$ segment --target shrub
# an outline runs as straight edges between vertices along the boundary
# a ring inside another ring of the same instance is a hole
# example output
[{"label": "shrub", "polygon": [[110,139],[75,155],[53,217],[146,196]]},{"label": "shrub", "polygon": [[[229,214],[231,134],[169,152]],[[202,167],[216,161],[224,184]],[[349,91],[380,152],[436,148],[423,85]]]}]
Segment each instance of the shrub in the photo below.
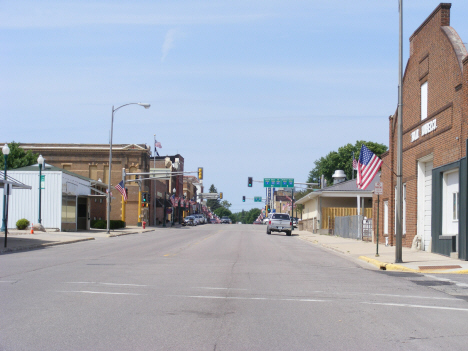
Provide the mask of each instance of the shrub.
[{"label": "shrub", "polygon": [[[107,229],[107,221],[105,220],[92,220],[91,223],[91,228],[100,229]],[[110,223],[110,229],[114,230],[115,229],[125,228],[126,227],[126,223],[124,221],[118,220],[111,220]]]},{"label": "shrub", "polygon": [[30,223],[28,220],[23,218],[24,219],[19,219],[16,223],[16,225],[17,229],[22,230],[28,227]]}]

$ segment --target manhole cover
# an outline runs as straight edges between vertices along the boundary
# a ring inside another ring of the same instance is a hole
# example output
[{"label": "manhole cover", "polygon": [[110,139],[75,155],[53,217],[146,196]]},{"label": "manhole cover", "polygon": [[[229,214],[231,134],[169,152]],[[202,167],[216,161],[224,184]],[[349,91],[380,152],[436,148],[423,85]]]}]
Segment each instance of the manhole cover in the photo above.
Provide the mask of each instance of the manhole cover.
[{"label": "manhole cover", "polygon": [[453,269],[462,268],[461,266],[457,265],[447,265],[445,266],[419,266],[419,269],[422,270],[442,270]]}]

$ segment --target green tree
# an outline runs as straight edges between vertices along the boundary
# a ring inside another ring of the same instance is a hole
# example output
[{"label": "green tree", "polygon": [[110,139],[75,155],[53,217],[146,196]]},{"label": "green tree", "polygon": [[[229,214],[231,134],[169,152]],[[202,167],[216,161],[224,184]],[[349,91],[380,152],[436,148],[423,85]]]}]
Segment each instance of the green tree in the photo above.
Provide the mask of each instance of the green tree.
[{"label": "green tree", "polygon": [[[10,151],[7,161],[7,169],[14,169],[28,166],[37,163],[38,154],[33,154],[30,150],[26,151],[19,147],[19,143],[13,141],[8,144]],[[3,171],[4,167],[4,156],[1,152],[0,167]]]},{"label": "green tree", "polygon": [[219,207],[213,211],[217,216],[221,218],[225,216],[231,217],[232,213],[230,210],[223,207]]},{"label": "green tree", "polygon": [[[221,207],[221,205],[219,201],[219,199],[208,199],[207,202],[207,207],[211,208],[211,211],[215,211],[217,209]],[[210,187],[209,192],[210,193],[217,193],[217,190],[213,183]]]},{"label": "green tree", "polygon": [[219,204],[223,207],[227,209],[228,209],[233,205],[226,200],[224,200]]},{"label": "green tree", "polygon": [[333,180],[332,176],[336,170],[342,170],[346,173],[347,179],[352,179],[352,163],[353,151],[356,161],[359,157],[359,155],[362,144],[366,145],[376,156],[380,157],[388,148],[386,145],[373,142],[357,141],[355,145],[347,144],[339,148],[338,151],[332,151],[324,157],[322,157],[314,162],[315,166],[309,173],[309,177],[307,182],[311,183],[318,182],[318,181],[323,173],[328,184],[332,184]]}]

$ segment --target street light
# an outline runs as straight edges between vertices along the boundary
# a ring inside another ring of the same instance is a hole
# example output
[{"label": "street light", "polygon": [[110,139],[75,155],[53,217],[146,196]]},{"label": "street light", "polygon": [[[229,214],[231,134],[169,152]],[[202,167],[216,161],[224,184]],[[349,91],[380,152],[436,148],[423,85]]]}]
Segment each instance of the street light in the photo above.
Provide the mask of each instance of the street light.
[{"label": "street light", "polygon": [[41,224],[41,189],[42,171],[42,167],[44,163],[44,159],[41,154],[38,158],[37,160],[39,168],[39,204],[38,219],[38,223]]},{"label": "street light", "polygon": [[[174,205],[173,205],[172,218],[172,225],[174,225],[174,219],[175,215],[174,217],[175,212]],[[174,204],[175,200],[176,190],[176,188],[173,188],[174,201],[173,204]]]},{"label": "street light", "polygon": [[110,192],[111,194],[111,173],[112,151],[112,147],[113,129],[114,113],[121,108],[125,106],[132,105],[134,105],[133,104],[142,106],[146,109],[150,109],[150,104],[148,103],[128,103],[123,105],[122,105],[117,108],[114,109],[114,106],[112,106],[111,130],[110,140],[109,163],[109,176],[108,180],[107,203],[107,233],[110,234],[110,213],[111,197]]},{"label": "street light", "polygon": [[[2,150],[4,157],[4,180],[8,179],[7,178],[7,161],[10,150],[8,146],[8,144],[5,144],[2,149]],[[6,229],[6,193],[4,190],[3,205],[3,214],[1,231],[5,231]]]}]

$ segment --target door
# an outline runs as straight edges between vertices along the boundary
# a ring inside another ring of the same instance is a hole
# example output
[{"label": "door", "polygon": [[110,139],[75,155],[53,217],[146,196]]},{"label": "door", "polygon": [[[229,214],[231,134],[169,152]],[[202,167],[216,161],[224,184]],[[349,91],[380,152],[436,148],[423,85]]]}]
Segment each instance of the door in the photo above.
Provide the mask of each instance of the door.
[{"label": "door", "polygon": [[433,159],[428,161],[418,163],[418,226],[417,230],[418,234],[421,238],[422,250],[427,251],[431,251],[431,225],[432,195],[432,179]]}]

